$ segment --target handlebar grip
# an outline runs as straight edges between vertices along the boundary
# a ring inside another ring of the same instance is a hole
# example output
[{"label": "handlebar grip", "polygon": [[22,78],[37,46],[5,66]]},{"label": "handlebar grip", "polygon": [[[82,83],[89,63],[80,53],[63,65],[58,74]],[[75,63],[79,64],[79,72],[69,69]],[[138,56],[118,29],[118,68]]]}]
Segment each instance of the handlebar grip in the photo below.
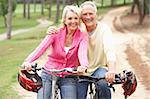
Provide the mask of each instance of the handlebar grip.
[{"label": "handlebar grip", "polygon": [[36,63],[34,64],[32,64],[31,67],[33,72],[35,73],[43,68],[37,68],[38,64]]}]

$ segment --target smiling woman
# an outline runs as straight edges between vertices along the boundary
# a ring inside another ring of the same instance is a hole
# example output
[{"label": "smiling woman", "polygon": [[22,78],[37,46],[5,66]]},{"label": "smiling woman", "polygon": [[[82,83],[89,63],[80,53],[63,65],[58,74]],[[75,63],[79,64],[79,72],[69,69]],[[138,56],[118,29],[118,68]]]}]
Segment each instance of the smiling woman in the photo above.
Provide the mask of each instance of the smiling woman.
[{"label": "smiling woman", "polygon": [[[77,68],[77,73],[80,72],[78,73],[86,72],[84,71],[88,68],[87,51],[87,46],[88,40],[85,34],[86,33],[82,33],[79,28],[80,20],[80,11],[78,7],[74,6],[66,6],[63,11],[63,15],[62,19],[64,27],[58,30],[56,34],[51,35],[47,35],[39,45],[25,60],[22,65],[26,70],[31,70],[31,64],[45,53],[48,48],[52,49],[48,56],[48,59],[44,65],[44,71],[42,71],[41,76],[43,85],[45,85],[40,88],[38,92],[37,99],[46,99],[50,99],[50,98],[52,94],[52,75],[47,72],[48,71],[51,69],[55,69],[72,68]],[[62,72],[57,74],[58,78],[58,82],[57,82],[60,89],[61,97],[61,99],[77,99],[77,79],[73,77],[66,78],[62,78],[66,75],[69,75],[73,73]]]}]

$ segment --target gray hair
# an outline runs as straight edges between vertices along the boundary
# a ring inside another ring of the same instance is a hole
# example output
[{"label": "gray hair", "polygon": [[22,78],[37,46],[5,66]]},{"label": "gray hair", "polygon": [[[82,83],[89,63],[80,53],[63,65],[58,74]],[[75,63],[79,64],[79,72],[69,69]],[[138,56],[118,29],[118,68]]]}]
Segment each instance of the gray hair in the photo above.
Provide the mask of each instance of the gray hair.
[{"label": "gray hair", "polygon": [[69,10],[70,11],[74,13],[80,18],[81,14],[81,11],[79,7],[71,5],[69,5],[65,6],[65,7],[62,14],[62,21],[64,24],[64,21]]},{"label": "gray hair", "polygon": [[80,5],[81,11],[84,6],[88,6],[92,7],[96,14],[97,12],[97,8],[94,2],[90,1],[86,1]]}]

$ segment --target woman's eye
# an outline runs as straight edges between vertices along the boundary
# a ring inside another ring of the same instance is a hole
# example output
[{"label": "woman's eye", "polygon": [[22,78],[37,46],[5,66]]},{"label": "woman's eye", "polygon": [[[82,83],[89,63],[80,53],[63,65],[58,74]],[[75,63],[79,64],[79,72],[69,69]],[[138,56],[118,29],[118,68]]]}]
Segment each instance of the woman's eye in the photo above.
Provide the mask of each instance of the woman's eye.
[{"label": "woman's eye", "polygon": [[75,17],[76,20],[79,18]]},{"label": "woman's eye", "polygon": [[70,18],[67,19],[72,20],[71,16]]}]

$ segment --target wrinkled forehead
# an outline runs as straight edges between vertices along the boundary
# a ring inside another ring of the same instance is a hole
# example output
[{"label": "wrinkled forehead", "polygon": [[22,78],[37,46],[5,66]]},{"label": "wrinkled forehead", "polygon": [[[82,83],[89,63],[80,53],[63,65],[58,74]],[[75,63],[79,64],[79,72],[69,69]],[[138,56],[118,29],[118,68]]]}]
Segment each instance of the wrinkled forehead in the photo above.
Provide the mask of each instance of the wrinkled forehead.
[{"label": "wrinkled forehead", "polygon": [[94,8],[92,6],[86,5],[82,7],[81,12],[89,10],[88,11],[96,12]]},{"label": "wrinkled forehead", "polygon": [[89,10],[94,10],[92,11],[97,12],[97,9],[95,4],[91,3],[83,3],[82,5],[81,3],[80,9],[81,7],[81,11],[88,9]]}]

